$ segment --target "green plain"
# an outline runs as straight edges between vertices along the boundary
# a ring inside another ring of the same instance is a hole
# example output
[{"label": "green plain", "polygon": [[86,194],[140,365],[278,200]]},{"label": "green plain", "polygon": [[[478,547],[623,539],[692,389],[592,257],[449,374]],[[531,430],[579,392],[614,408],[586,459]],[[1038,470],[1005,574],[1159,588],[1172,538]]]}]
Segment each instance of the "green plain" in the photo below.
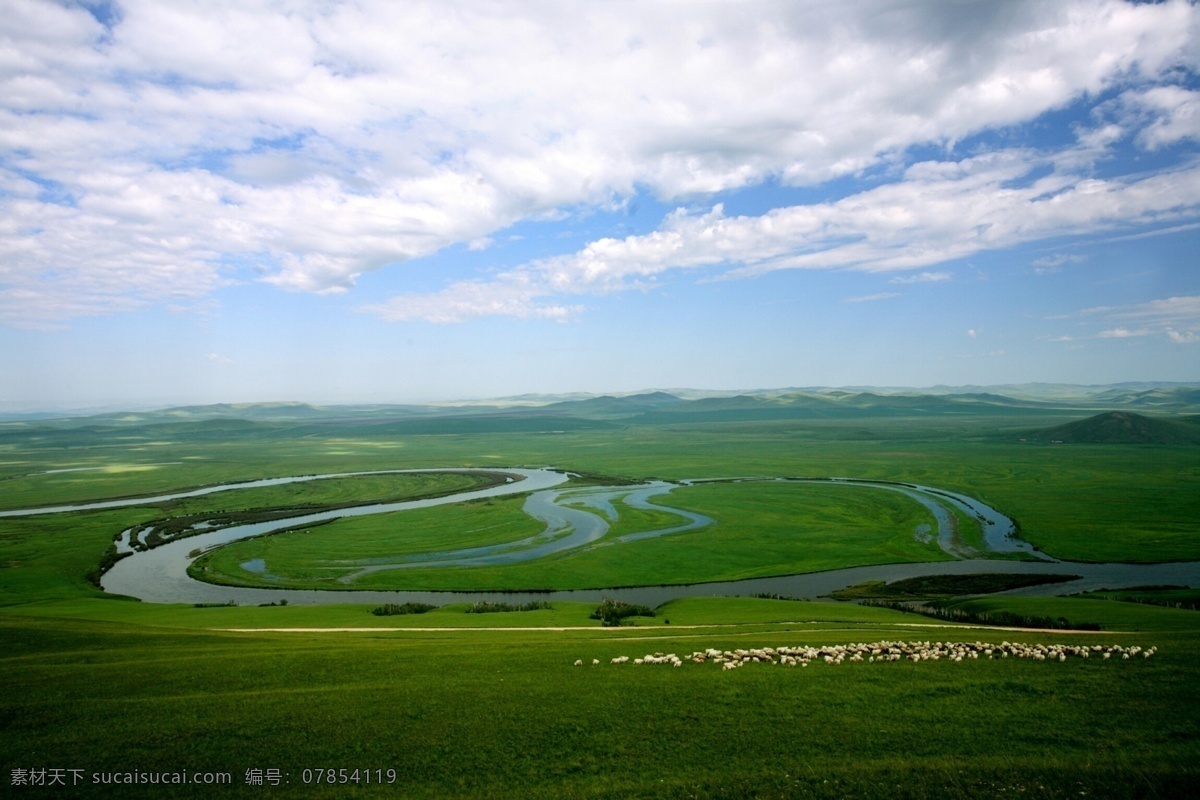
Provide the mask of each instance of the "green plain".
[{"label": "green plain", "polygon": [[514,541],[540,532],[541,527],[520,511],[520,498],[341,520],[305,531],[243,541],[222,549],[204,564],[204,579],[224,583],[264,583],[240,566],[251,559],[263,558],[273,586],[390,589],[569,589],[706,582],[807,572],[877,563],[942,560],[949,557],[934,544],[922,544],[913,536],[918,524],[934,522],[932,516],[913,500],[889,492],[858,487],[758,482],[678,487],[655,501],[704,514],[718,521],[707,529],[626,542],[614,542],[615,537],[681,522],[679,515],[641,511],[619,503],[620,522],[601,541],[585,550],[499,567],[410,568],[372,572],[348,584],[336,584],[336,578],[354,571],[340,561],[368,562],[393,556]]},{"label": "green plain", "polygon": [[[475,615],[456,603],[419,616],[375,617],[367,605],[199,608],[123,601],[105,596],[84,578],[123,528],[164,516],[160,506],[0,519],[0,782],[10,794],[15,769],[229,771],[233,788],[92,786],[61,792],[68,797],[604,797],[1183,797],[1200,782],[1200,621],[1195,611],[1092,598],[989,598],[960,601],[964,607],[1100,624],[1101,633],[1025,632],[945,625],[913,614],[848,604],[744,598],[674,600],[629,627],[602,629],[587,604],[556,603],[551,610]],[[1045,427],[1069,416],[1049,413],[1044,418],[948,417],[650,425],[548,435],[517,433],[367,437],[347,429],[261,440],[230,434],[136,443],[5,438],[0,445],[0,506],[11,508],[135,495],[262,477],[387,468],[548,465],[630,478],[837,476],[909,481],[973,495],[1019,520],[1022,536],[1061,559],[1146,561],[1200,558],[1200,449],[1181,446],[1051,446],[1013,443],[1018,426]],[[600,586],[935,557],[912,536],[925,511],[898,494],[795,484],[717,484],[674,491],[668,500],[718,519],[712,529],[600,548],[540,564],[478,572],[478,578],[427,569],[428,580]],[[884,639],[1110,643],[1159,648],[1151,659],[815,665],[802,671],[755,664],[731,672],[690,664],[677,668],[609,664],[615,656],[723,648],[870,642]],[[329,538],[343,522],[236,546],[276,548],[256,557],[301,572],[323,558],[381,557],[381,548],[468,545],[529,535],[515,499],[409,517],[402,538],[389,520],[356,521],[337,549]],[[396,769],[395,786],[304,784],[304,769]],[[178,505],[173,512],[301,502],[292,496],[219,494]],[[382,484],[339,480],[319,502],[378,498]],[[279,769],[291,783],[277,788],[244,785],[249,769]],[[611,537],[677,517],[627,514]],[[33,475],[44,470],[107,465],[120,469]],[[367,628],[368,632],[301,632],[302,628]],[[216,557],[239,563],[248,557],[232,548]]]}]

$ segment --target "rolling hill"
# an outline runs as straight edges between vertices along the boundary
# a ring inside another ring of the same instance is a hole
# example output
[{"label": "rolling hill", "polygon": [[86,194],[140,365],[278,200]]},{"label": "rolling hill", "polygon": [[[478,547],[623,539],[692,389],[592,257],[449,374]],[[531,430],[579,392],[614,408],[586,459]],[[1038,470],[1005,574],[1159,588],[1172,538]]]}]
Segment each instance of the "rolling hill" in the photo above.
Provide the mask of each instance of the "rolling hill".
[{"label": "rolling hill", "polygon": [[1200,444],[1200,425],[1192,422],[1192,418],[1174,419],[1151,417],[1124,411],[1112,411],[1034,432],[1029,438],[1038,441],[1069,443],[1127,444],[1154,444],[1165,445]]}]

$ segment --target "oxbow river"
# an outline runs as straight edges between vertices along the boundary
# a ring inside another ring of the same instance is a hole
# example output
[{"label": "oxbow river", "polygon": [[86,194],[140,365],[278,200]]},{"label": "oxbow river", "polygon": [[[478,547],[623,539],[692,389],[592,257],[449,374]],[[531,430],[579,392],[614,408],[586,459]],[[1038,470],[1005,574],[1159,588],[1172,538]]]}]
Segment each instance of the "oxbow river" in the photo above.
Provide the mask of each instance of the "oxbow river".
[{"label": "oxbow river", "polygon": [[[895,580],[926,575],[971,574],[990,572],[1079,575],[1078,581],[1029,587],[1011,593],[1029,596],[1071,594],[1089,590],[1146,585],[1200,586],[1200,561],[1156,564],[1102,564],[1057,561],[1019,539],[1014,521],[974,498],[940,489],[905,483],[834,478],[740,478],[737,482],[779,481],[819,483],[852,491],[899,491],[926,507],[934,517],[937,532],[916,530],[913,535],[936,536],[939,546],[958,560],[869,566],[813,573],[689,585],[649,586],[546,592],[329,591],[217,586],[192,579],[186,569],[197,554],[239,539],[340,518],[424,508],[479,498],[529,492],[523,510],[546,526],[537,536],[501,545],[435,552],[361,564],[345,581],[370,572],[434,566],[498,565],[528,561],[563,552],[697,530],[713,524],[713,520],[690,511],[671,508],[663,498],[676,487],[704,483],[705,479],[675,483],[656,481],[635,486],[564,488],[569,475],[552,469],[500,469],[388,470],[279,478],[224,485],[158,496],[0,512],[0,517],[48,514],[127,506],[233,490],[349,476],[441,471],[502,474],[508,479],[502,484],[430,499],[352,507],[206,531],[203,523],[194,527],[199,533],[126,556],[101,578],[105,591],[159,603],[233,603],[249,605],[287,600],[289,604],[423,602],[438,605],[456,602],[554,600],[597,602],[611,598],[653,606],[681,597],[771,594],[812,599],[866,580]],[[603,540],[617,514],[615,500],[632,507],[666,510],[680,517],[676,525]],[[984,550],[975,550],[960,540],[951,519],[951,507],[977,518],[984,533]],[[1037,560],[994,560],[989,555],[1015,553]],[[121,543],[128,549],[128,530]]]}]

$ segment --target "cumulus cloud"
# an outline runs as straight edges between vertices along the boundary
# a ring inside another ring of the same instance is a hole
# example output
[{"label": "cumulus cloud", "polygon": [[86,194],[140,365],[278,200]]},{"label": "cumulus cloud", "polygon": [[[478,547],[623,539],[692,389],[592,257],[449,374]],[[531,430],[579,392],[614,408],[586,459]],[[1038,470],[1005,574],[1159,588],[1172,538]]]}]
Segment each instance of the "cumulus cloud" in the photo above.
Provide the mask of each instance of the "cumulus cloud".
[{"label": "cumulus cloud", "polygon": [[[1168,222],[1200,213],[1200,162],[1177,170],[1122,180],[1052,172],[1017,186],[1032,172],[1054,162],[1056,154],[1041,155],[1021,150],[999,152],[953,162],[925,162],[911,166],[903,179],[834,202],[779,208],[758,216],[726,216],[720,204],[703,214],[680,209],[668,216],[660,230],[644,235],[599,239],[573,254],[532,262],[500,274],[488,282],[473,281],[453,285],[441,294],[422,295],[422,306],[434,320],[439,299],[454,309],[454,319],[488,313],[535,314],[541,299],[570,294],[602,293],[650,285],[664,272],[682,270],[720,270],[727,278],[745,278],[783,269],[850,269],[869,272],[909,271],[977,253],[1050,237]],[[949,279],[949,273],[927,271],[894,279],[905,284]],[[463,294],[485,298],[492,292],[504,303],[462,303]],[[414,308],[403,295],[392,304]]]},{"label": "cumulus cloud", "polygon": [[[1093,0],[966,5],[956,2],[763,4],[750,13],[738,4],[383,2],[296,4],[284,15],[272,2],[200,3],[130,0],[108,15],[81,5],[6,0],[0,55],[0,319],[37,324],[209,293],[233,280],[261,279],[286,290],[347,292],[364,273],[433,254],[452,244],[480,245],[518,221],[551,217],[572,208],[610,208],[643,191],[680,204],[769,180],[802,187],[876,168],[902,168],[913,145],[948,146],[980,131],[1027,122],[1078,99],[1129,85],[1126,115],[1145,120],[1138,142],[1149,149],[1196,137],[1195,93],[1169,84],[1173,67],[1195,68],[1198,8],[1181,0],[1155,6]],[[570,314],[570,306],[538,297],[634,286],[668,268],[744,263],[748,274],[782,268],[918,269],[1001,241],[1034,237],[1039,229],[1077,230],[1120,195],[1135,209],[1149,205],[1125,182],[1042,181],[1043,200],[1018,188],[1011,199],[995,159],[972,165],[961,160],[911,167],[902,180],[846,203],[784,209],[756,219],[685,213],[636,241],[604,240],[489,283],[455,282],[440,293],[388,303],[420,318],[466,318],[481,313],[550,316]],[[1044,226],[1007,211],[1004,203],[1054,203],[1062,205]],[[964,198],[975,235],[927,215]],[[1087,134],[1089,148],[1102,148],[1130,131],[1124,116]],[[970,183],[1004,190],[990,208]],[[722,243],[708,248],[696,239],[707,225]],[[1143,190],[1172,189],[1164,180]]]},{"label": "cumulus cloud", "polygon": [[1138,135],[1139,140],[1150,149],[1157,149],[1184,139],[1200,140],[1200,93],[1175,86],[1157,86],[1144,91],[1130,94],[1127,102],[1148,114],[1153,120]]}]

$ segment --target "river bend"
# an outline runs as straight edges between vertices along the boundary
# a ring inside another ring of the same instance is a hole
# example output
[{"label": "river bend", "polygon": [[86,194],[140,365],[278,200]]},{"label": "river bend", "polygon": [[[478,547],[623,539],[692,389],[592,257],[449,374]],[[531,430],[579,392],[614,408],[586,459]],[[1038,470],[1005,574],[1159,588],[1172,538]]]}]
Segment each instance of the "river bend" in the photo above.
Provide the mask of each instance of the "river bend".
[{"label": "river bend", "polygon": [[[657,481],[635,486],[558,488],[569,476],[550,469],[447,469],[433,470],[389,470],[269,479],[217,486],[157,496],[0,512],[5,517],[120,507],[232,490],[339,477],[436,471],[498,473],[510,478],[505,484],[435,498],[336,509],[265,522],[227,527],[176,540],[123,558],[101,578],[105,591],[160,603],[220,603],[256,604],[284,600],[295,604],[417,602],[443,603],[483,600],[521,602],[526,599],[598,601],[605,596],[655,606],[677,597],[768,594],[814,598],[865,580],[894,580],[915,576],[996,572],[1027,574],[1069,573],[1082,576],[1077,581],[1019,589],[1023,595],[1049,595],[1146,584],[1200,586],[1200,561],[1159,564],[1088,564],[1056,561],[1017,537],[1015,522],[979,500],[958,493],[906,483],[838,478],[743,478],[736,481],[791,481],[900,492],[926,507],[936,520],[938,545],[958,561],[868,566],[814,573],[702,584],[545,592],[328,591],[217,586],[192,579],[186,571],[195,554],[244,538],[340,518],[406,510],[518,493],[529,493],[523,510],[546,526],[541,533],[523,540],[497,545],[435,552],[362,564],[343,579],[347,583],[369,572],[436,566],[474,566],[517,563],[563,552],[703,529],[715,523],[709,517],[649,501],[681,485],[693,485],[719,479],[702,479],[672,483]],[[616,499],[631,507],[663,511],[680,517],[676,525],[603,540],[617,518]],[[982,552],[965,544],[958,535],[950,507],[977,519],[984,534]],[[986,558],[989,553],[1021,553],[1038,561],[999,561]]]}]

